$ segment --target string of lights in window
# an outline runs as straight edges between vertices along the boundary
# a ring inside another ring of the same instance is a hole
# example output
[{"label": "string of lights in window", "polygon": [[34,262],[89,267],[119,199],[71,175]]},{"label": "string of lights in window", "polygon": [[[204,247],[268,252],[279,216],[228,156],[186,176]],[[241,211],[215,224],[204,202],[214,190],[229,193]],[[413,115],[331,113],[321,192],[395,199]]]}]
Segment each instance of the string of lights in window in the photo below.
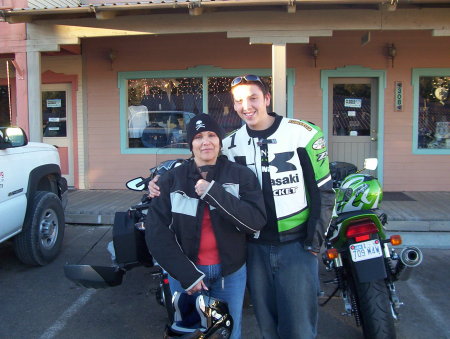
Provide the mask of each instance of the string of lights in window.
[{"label": "string of lights in window", "polygon": [[432,81],[433,91],[434,92],[429,94],[436,98],[443,105],[445,105],[445,102],[448,98],[450,81],[450,77],[434,77]]}]

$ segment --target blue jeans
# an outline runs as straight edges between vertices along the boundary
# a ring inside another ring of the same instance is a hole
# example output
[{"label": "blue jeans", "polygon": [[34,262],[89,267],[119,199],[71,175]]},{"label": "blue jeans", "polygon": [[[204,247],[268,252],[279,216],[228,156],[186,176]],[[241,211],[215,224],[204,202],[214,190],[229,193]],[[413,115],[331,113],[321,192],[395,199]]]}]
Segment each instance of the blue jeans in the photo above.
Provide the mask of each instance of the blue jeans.
[{"label": "blue jeans", "polygon": [[316,256],[305,250],[299,241],[289,243],[276,246],[248,243],[248,257],[247,261],[249,290],[255,313],[263,338],[272,339],[308,339],[315,338],[317,333],[318,309],[318,292],[319,288],[318,271],[318,261]]},{"label": "blue jeans", "polygon": [[[204,282],[210,291],[204,291],[204,293],[213,297],[227,302],[230,314],[233,320],[233,330],[230,339],[241,339],[241,328],[242,312],[246,281],[247,270],[245,264],[235,272],[225,277],[222,277],[222,273],[221,264],[215,265],[197,265],[197,268],[205,274]],[[169,281],[172,294],[176,291],[181,292],[185,292],[178,281],[169,276]]]}]

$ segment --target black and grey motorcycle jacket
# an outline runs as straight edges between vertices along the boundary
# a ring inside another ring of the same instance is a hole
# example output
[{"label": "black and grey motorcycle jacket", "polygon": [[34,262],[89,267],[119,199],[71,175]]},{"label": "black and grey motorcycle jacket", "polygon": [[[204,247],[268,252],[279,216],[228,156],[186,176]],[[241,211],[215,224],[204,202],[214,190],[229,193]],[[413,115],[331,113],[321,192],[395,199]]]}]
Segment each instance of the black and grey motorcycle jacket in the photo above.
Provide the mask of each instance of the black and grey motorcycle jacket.
[{"label": "black and grey motorcycle jacket", "polygon": [[319,252],[327,229],[331,219],[335,199],[329,167],[328,153],[322,131],[318,126],[306,121],[281,117],[273,113],[269,114],[275,118],[275,122],[267,130],[259,131],[252,130],[245,125],[224,139],[222,152],[231,160],[245,165],[253,171],[258,178],[265,192],[267,214],[269,223],[260,234],[256,234],[254,241],[267,241],[271,243],[282,243],[301,239],[305,250]]},{"label": "black and grey motorcycle jacket", "polygon": [[146,242],[151,253],[160,266],[181,283],[182,287],[189,290],[205,276],[196,266],[200,242],[203,213],[206,203],[209,208],[213,230],[216,238],[222,271],[222,275],[226,276],[238,270],[246,262],[246,234],[252,234],[260,230],[266,224],[266,214],[262,192],[258,180],[251,170],[241,165],[231,162],[224,156],[220,156],[216,164],[208,173],[206,180],[210,182],[207,191],[200,197],[196,194],[194,186],[201,177],[198,168],[192,159],[165,173],[159,180],[160,196],[152,200],[146,221]]}]

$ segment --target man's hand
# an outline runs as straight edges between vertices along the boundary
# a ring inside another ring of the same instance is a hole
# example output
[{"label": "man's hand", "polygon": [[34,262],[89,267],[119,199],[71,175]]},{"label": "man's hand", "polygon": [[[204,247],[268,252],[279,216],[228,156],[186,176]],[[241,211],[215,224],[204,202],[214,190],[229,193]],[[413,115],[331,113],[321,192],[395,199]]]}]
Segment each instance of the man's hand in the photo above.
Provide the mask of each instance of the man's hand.
[{"label": "man's hand", "polygon": [[211,183],[203,179],[200,179],[200,181],[199,179],[195,185],[195,192],[200,196],[201,196],[205,193],[207,189],[210,184]]},{"label": "man's hand", "polygon": [[156,184],[160,176],[161,175],[156,175],[149,183],[148,188],[149,186],[149,192],[148,196],[151,198],[153,198],[159,196],[160,194],[159,186],[157,185]]},{"label": "man's hand", "polygon": [[187,294],[191,295],[201,291],[202,290],[208,290],[207,286],[204,283],[202,279],[201,281],[197,283],[194,287],[189,290],[185,291],[187,292]]}]

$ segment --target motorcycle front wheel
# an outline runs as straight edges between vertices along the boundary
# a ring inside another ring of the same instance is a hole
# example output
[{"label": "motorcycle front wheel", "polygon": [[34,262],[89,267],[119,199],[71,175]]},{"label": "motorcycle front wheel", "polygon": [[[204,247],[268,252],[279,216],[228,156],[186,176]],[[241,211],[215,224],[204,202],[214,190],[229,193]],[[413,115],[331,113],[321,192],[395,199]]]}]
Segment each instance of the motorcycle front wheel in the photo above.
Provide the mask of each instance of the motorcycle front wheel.
[{"label": "motorcycle front wheel", "polygon": [[393,316],[392,316],[389,296],[386,284],[383,279],[367,283],[363,283],[355,282],[355,286],[361,320],[363,329],[364,337],[367,339],[396,339],[396,333]]}]

